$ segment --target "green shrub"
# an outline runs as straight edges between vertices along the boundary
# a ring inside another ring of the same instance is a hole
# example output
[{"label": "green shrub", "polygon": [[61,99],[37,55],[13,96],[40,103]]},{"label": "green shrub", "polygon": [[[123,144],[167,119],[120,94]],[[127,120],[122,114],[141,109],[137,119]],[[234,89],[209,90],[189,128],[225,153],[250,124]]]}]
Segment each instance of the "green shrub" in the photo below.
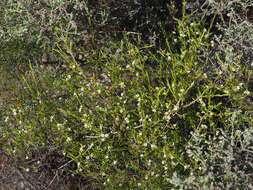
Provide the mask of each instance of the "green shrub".
[{"label": "green shrub", "polygon": [[[218,129],[224,129],[233,126],[250,126],[248,115],[241,119],[234,117],[232,112],[239,110],[241,103],[248,93],[247,88],[239,79],[246,72],[239,59],[236,65],[228,65],[220,60],[223,70],[216,70],[215,74],[207,71],[205,62],[199,57],[208,46],[209,30],[203,28],[202,21],[193,19],[183,11],[182,19],[177,19],[179,36],[174,35],[173,43],[166,37],[166,48],[160,48],[155,55],[148,45],[139,47],[128,41],[128,35],[119,43],[112,43],[110,48],[91,53],[81,65],[75,59],[73,42],[66,37],[58,46],[57,52],[61,55],[66,62],[61,68],[65,71],[60,74],[40,72],[39,68],[34,69],[30,63],[30,74],[24,80],[26,87],[17,105],[12,107],[6,115],[1,143],[5,151],[16,161],[23,162],[26,169],[39,170],[41,166],[36,165],[38,161],[46,166],[54,165],[55,171],[63,170],[71,163],[75,164],[67,169],[74,174],[83,176],[96,187],[108,189],[168,189],[177,188],[178,184],[171,179],[175,173],[183,179],[192,176],[191,172],[201,173],[206,166],[199,155],[194,152],[194,157],[185,151],[191,148],[189,143],[194,143],[194,132],[198,131],[203,137],[203,142],[208,144]],[[52,154],[63,158],[61,162],[52,162]],[[33,164],[25,165],[27,160],[34,160]],[[248,109],[243,107],[242,112],[248,113]],[[178,46],[177,52],[173,47]]]}]

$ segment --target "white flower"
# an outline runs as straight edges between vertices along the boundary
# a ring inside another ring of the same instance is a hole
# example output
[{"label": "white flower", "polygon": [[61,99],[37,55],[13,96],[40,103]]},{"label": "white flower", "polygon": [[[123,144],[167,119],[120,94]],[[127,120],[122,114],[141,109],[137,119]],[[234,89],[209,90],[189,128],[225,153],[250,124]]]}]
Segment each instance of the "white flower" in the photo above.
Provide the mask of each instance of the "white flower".
[{"label": "white flower", "polygon": [[82,110],[82,106],[80,106],[79,111],[80,113]]},{"label": "white flower", "polygon": [[65,140],[68,142],[72,141],[71,140],[71,138],[69,137]]},{"label": "white flower", "polygon": [[8,115],[5,119],[5,122],[7,122],[9,118]]},{"label": "white flower", "polygon": [[245,95],[249,95],[251,93],[247,90],[245,91],[244,92]]},{"label": "white flower", "polygon": [[17,115],[16,110],[17,109],[13,109],[13,115],[16,116]]},{"label": "white flower", "polygon": [[124,82],[121,82],[120,85],[121,88],[124,88],[125,86]]},{"label": "white flower", "polygon": [[179,108],[176,104],[173,109],[173,111],[177,111]]}]

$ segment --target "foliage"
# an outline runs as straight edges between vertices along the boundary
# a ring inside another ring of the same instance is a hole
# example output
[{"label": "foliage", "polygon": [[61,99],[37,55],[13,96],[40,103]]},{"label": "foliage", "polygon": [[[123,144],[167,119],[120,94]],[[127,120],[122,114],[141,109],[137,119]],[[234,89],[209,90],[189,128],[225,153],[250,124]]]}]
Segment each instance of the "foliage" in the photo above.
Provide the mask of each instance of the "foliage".
[{"label": "foliage", "polygon": [[[218,188],[245,188],[252,177],[247,171],[251,166],[250,138],[252,122],[250,106],[244,106],[244,102],[249,96],[251,92],[247,84],[241,80],[252,73],[239,57],[230,62],[230,57],[224,60],[221,54],[216,54],[218,67],[210,67],[204,58],[212,55],[207,53],[212,44],[209,40],[211,27],[206,29],[203,23],[204,17],[196,19],[195,12],[188,14],[183,8],[181,18],[174,18],[178,28],[168,33],[166,25],[160,24],[161,32],[164,36],[164,45],[154,47],[154,43],[148,45],[142,42],[140,38],[133,43],[131,33],[125,32],[122,41],[110,41],[101,49],[82,49],[85,59],[80,62],[75,55],[78,49],[70,24],[68,29],[64,28],[64,22],[59,22],[52,34],[56,46],[51,47],[65,60],[58,68],[28,64],[30,70],[23,75],[23,88],[20,93],[15,105],[11,105],[9,110],[1,112],[4,119],[3,135],[0,141],[5,152],[16,162],[21,162],[26,170],[41,171],[45,167],[62,174],[66,172],[78,176],[82,176],[95,187],[102,189],[185,189],[213,187]],[[91,43],[95,47],[97,34],[94,29],[89,16],[92,12],[87,9],[96,5],[89,3],[85,7]],[[48,1],[51,7],[60,13],[73,12],[77,8],[62,4],[57,7],[55,1]],[[14,30],[10,36],[14,37],[30,35],[27,29],[20,33]],[[242,160],[239,152],[243,150],[248,159]],[[239,167],[240,173],[230,168],[235,166]],[[95,24],[100,18],[92,17]],[[137,7],[133,15],[142,9]],[[22,8],[22,1],[16,3]],[[132,5],[125,3],[123,8]],[[46,11],[49,6],[43,5]],[[245,163],[248,168],[241,167]],[[48,40],[48,46],[53,45]],[[26,19],[30,18],[28,13]]]}]

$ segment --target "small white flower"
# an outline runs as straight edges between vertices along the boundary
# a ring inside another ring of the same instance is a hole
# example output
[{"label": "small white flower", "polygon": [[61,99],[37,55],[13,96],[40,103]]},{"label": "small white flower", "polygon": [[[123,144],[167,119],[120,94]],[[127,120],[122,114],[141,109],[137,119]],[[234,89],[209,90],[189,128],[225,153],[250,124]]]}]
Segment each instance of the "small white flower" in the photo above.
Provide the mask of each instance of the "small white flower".
[{"label": "small white flower", "polygon": [[117,163],[117,161],[114,161],[113,164],[116,165]]},{"label": "small white flower", "polygon": [[16,116],[17,115],[16,110],[17,109],[13,109],[13,115]]},{"label": "small white flower", "polygon": [[5,122],[7,122],[9,118],[8,115],[5,119]]},{"label": "small white flower", "polygon": [[176,104],[173,109],[173,111],[177,111],[179,108]]},{"label": "small white flower", "polygon": [[65,140],[68,142],[72,141],[71,140],[71,138],[69,137]]},{"label": "small white flower", "polygon": [[125,86],[124,82],[121,82],[120,85],[121,88],[124,88]]},{"label": "small white flower", "polygon": [[251,93],[247,90],[245,91],[244,92],[245,95],[249,95]]},{"label": "small white flower", "polygon": [[82,110],[82,106],[79,107],[79,112],[83,111]]},{"label": "small white flower", "polygon": [[138,186],[141,186],[141,183],[138,183]]}]

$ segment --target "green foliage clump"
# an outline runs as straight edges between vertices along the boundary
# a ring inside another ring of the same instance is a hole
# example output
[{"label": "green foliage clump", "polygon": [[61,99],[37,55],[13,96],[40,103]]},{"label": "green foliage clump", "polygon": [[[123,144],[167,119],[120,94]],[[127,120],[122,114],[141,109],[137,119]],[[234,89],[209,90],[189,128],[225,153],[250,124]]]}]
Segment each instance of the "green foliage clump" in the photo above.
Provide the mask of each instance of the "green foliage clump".
[{"label": "green foliage clump", "polygon": [[[154,53],[153,45],[144,45],[140,39],[133,43],[129,39],[129,33],[124,32],[124,39],[119,42],[111,42],[101,50],[83,51],[86,55],[85,61],[77,62],[75,53],[78,48],[75,44],[71,31],[67,31],[60,27],[64,22],[56,26],[55,51],[61,56],[64,61],[59,70],[48,66],[35,67],[29,62],[30,70],[23,77],[23,83],[24,89],[20,89],[21,93],[16,102],[8,111],[3,112],[4,124],[0,141],[5,152],[16,162],[21,162],[26,171],[32,170],[38,172],[47,167],[59,174],[66,172],[78,176],[82,176],[95,188],[110,189],[185,189],[214,187],[221,188],[240,188],[246,186],[251,177],[247,172],[250,167],[251,158],[242,161],[240,155],[242,150],[247,156],[251,156],[249,138],[250,140],[252,122],[250,106],[242,106],[245,100],[250,94],[247,84],[242,82],[242,78],[250,75],[250,71],[241,62],[240,57],[230,64],[217,53],[218,67],[212,69],[204,59],[206,50],[213,44],[208,41],[211,34],[209,29],[203,27],[203,17],[199,20],[194,18],[194,13],[188,15],[183,8],[182,19],[174,19],[177,23],[176,32],[167,33],[165,25],[160,24],[164,38],[164,46],[157,46]],[[95,42],[95,34],[88,16],[87,22],[91,30],[91,41]],[[66,5],[64,9],[59,6],[57,10],[72,10],[77,8]],[[241,173],[235,173],[234,166],[239,168]],[[48,3],[56,7],[55,0]],[[243,126],[245,131],[238,130]],[[18,33],[10,35],[15,37]],[[246,169],[241,166],[248,165]]]}]

